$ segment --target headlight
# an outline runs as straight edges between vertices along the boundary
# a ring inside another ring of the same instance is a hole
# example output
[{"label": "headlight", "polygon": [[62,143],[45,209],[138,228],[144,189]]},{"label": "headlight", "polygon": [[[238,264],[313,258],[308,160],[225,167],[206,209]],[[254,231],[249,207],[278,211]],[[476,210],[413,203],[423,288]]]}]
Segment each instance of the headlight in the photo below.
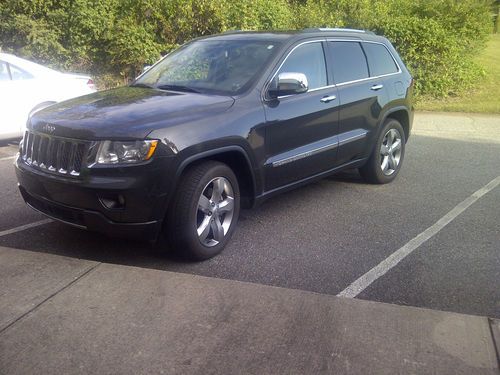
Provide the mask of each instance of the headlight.
[{"label": "headlight", "polygon": [[140,162],[149,160],[154,153],[158,143],[158,140],[142,140],[140,141],[104,141],[100,142],[95,159],[95,164],[119,164],[123,163],[127,164]]}]

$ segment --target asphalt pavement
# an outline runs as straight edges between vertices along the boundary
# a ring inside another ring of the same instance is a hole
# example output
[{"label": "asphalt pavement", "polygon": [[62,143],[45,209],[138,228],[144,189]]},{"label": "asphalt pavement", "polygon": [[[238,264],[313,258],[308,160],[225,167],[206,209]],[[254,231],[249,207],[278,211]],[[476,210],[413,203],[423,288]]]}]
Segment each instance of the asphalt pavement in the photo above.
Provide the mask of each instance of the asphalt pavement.
[{"label": "asphalt pavement", "polygon": [[[500,175],[500,116],[418,113],[415,120],[414,131],[409,141],[402,171],[394,183],[381,186],[368,185],[362,181],[356,171],[349,171],[276,197],[256,209],[242,212],[239,226],[232,241],[223,253],[211,260],[199,263],[188,263],[140,242],[122,241],[83,231],[53,222],[2,236],[3,231],[42,220],[43,216],[26,207],[17,191],[12,159],[5,159],[17,152],[15,144],[0,146],[0,246],[54,254],[76,259],[177,272],[336,295],[439,220],[459,204]],[[463,313],[500,318],[500,191],[500,187],[495,187],[360,293],[356,298]]]}]

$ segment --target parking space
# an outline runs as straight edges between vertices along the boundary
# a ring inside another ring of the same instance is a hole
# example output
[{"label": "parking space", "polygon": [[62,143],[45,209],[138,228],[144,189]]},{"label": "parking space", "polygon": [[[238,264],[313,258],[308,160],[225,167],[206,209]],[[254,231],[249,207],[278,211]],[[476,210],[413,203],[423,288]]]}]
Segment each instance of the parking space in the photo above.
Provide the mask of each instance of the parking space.
[{"label": "parking space", "polygon": [[[238,280],[336,295],[413,238],[434,224],[457,205],[500,175],[500,116],[464,116],[422,113],[417,115],[414,133],[408,144],[405,164],[397,180],[390,185],[376,186],[363,183],[356,171],[349,171],[274,198],[255,210],[244,211],[233,240],[222,254],[206,262],[187,263],[144,243],[112,240],[100,235],[79,230],[55,222],[0,236],[0,245],[97,261],[196,274],[213,277]],[[500,187],[495,187],[376,281],[359,294],[358,298],[496,317],[500,317],[500,290],[496,287],[500,278]],[[15,154],[16,145],[1,145],[0,150],[0,232],[45,219],[25,206],[18,192],[11,159],[4,159]]]},{"label": "parking space", "polygon": [[[360,294],[360,298],[414,306],[420,306],[441,310],[460,311],[465,313],[499,317],[500,311],[500,293],[498,289],[500,278],[500,235],[499,216],[500,188],[496,188],[467,210],[466,214],[462,215],[423,245],[418,251],[403,261],[389,273]],[[442,292],[436,294],[436,289]]]},{"label": "parking space", "polygon": [[44,219],[44,216],[26,208],[17,187],[17,182],[13,165],[13,160],[12,155],[17,152],[17,147],[11,144],[0,144],[0,187],[1,191],[0,206],[0,232],[8,229],[13,228],[36,221]]},{"label": "parking space", "polygon": [[17,146],[17,141],[0,141],[0,161],[4,161],[12,159],[13,155],[17,152],[18,147]]}]

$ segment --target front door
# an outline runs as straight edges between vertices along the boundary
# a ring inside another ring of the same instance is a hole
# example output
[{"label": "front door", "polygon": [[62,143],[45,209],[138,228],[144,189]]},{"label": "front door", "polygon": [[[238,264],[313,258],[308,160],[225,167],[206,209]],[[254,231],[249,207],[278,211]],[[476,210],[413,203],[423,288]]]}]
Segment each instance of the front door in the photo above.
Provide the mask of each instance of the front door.
[{"label": "front door", "polygon": [[304,73],[308,79],[309,89],[306,93],[296,94],[278,98],[265,103],[266,125],[266,153],[267,159],[265,165],[265,190],[269,191],[333,168],[336,162],[338,141],[338,123],[339,119],[337,93],[336,88],[331,86],[326,67],[324,49],[324,43],[320,41],[312,41],[299,44],[293,48],[276,73]]}]

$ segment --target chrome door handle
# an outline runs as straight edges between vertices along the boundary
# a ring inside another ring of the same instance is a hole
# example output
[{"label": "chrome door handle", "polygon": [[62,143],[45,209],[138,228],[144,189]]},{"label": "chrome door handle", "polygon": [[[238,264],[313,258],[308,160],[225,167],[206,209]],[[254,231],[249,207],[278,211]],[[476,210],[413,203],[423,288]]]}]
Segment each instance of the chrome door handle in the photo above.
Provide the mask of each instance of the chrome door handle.
[{"label": "chrome door handle", "polygon": [[326,103],[330,102],[334,100],[336,100],[336,96],[334,95],[330,95],[332,96],[326,96],[320,99],[320,100],[322,103]]},{"label": "chrome door handle", "polygon": [[381,84],[377,84],[379,85],[373,85],[371,88],[371,90],[375,91],[379,90],[383,88],[383,85]]}]

